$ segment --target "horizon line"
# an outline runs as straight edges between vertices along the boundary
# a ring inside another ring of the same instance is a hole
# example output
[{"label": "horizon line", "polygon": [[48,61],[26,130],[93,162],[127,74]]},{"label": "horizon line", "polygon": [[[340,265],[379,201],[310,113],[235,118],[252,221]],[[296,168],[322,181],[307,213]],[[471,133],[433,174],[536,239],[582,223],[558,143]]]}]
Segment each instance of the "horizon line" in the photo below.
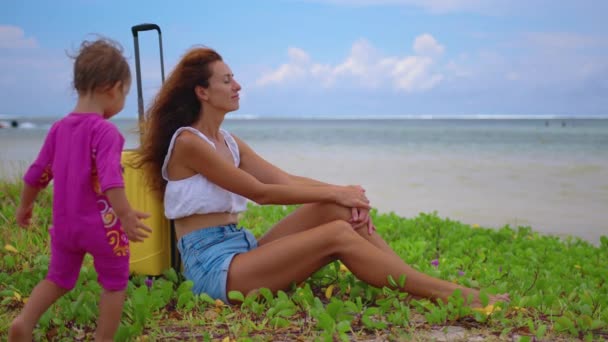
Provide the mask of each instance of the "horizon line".
[{"label": "horizon line", "polygon": [[[585,114],[573,115],[531,114],[415,114],[393,115],[350,115],[346,114],[342,115],[269,115],[247,114],[230,114],[225,117],[226,120],[253,120],[276,119],[311,120],[404,120],[411,119],[422,120],[445,119],[459,119],[463,120],[470,119],[535,119],[539,120],[572,119],[608,119],[608,114],[604,115],[589,115]],[[0,114],[0,120],[41,119],[56,119],[64,116],[53,116],[47,115],[33,116],[19,115],[21,116]],[[119,116],[112,118],[118,120],[137,120],[138,116]]]}]

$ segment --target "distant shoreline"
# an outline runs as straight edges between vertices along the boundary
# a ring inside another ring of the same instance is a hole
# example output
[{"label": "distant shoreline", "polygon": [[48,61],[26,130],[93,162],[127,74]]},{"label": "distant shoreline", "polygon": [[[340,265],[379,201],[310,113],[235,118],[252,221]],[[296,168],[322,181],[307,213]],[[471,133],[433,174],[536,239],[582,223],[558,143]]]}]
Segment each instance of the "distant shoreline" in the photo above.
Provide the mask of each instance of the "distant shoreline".
[{"label": "distant shoreline", "polygon": [[[484,114],[462,115],[451,114],[439,115],[328,115],[324,116],[316,115],[285,116],[277,115],[232,114],[231,114],[227,114],[226,120],[296,120],[343,120],[347,121],[366,120],[608,120],[608,115],[538,115]],[[0,114],[0,121],[9,122],[14,120],[21,121],[51,121],[59,119],[64,116],[41,116],[9,115]],[[124,117],[118,116],[112,120],[123,121],[129,121],[138,120],[138,116],[130,117]]]}]

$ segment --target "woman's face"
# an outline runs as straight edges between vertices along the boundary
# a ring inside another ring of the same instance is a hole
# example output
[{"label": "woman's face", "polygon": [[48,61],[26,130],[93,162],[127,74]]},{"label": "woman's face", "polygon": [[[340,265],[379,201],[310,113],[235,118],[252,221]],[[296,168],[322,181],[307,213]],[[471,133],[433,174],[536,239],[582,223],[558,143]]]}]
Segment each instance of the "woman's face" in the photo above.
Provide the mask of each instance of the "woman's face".
[{"label": "woman's face", "polygon": [[212,75],[209,80],[209,86],[205,89],[202,97],[205,104],[225,112],[231,112],[239,109],[239,92],[242,88],[234,78],[231,69],[222,61],[215,61],[210,66],[212,73]]}]

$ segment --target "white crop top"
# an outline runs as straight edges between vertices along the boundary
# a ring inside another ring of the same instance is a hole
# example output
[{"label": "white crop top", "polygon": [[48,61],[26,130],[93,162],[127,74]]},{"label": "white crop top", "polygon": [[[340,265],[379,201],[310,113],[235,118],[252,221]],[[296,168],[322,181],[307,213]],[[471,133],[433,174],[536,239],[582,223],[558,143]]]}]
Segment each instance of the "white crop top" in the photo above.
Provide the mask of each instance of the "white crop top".
[{"label": "white crop top", "polygon": [[[219,213],[223,212],[234,213],[238,213],[244,211],[247,206],[247,198],[226,190],[219,186],[211,182],[201,174],[197,174],[185,179],[177,180],[170,180],[168,177],[167,168],[177,136],[182,132],[186,130],[195,134],[216,148],[214,143],[198,130],[192,127],[181,127],[174,134],[171,140],[170,145],[161,170],[163,178],[168,182],[166,188],[164,195],[164,200],[165,216],[169,219],[176,219],[196,214]],[[240,156],[238,146],[235,140],[227,131],[219,129],[233,157],[235,166],[240,166]]]}]

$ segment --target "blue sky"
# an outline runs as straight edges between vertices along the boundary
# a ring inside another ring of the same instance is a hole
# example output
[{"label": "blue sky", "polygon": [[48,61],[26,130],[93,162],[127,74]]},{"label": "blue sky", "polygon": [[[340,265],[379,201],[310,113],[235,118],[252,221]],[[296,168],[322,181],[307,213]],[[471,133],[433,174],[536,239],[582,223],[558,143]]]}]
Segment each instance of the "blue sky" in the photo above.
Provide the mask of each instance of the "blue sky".
[{"label": "blue sky", "polygon": [[[169,72],[183,53],[194,45],[201,44],[213,47],[221,53],[242,86],[240,115],[281,116],[381,116],[410,115],[608,115],[608,2],[601,0],[522,1],[518,0],[325,0],[193,1],[58,0],[51,1],[3,0],[0,6],[0,115],[22,116],[61,116],[72,109],[76,96],[71,87],[71,61],[65,53],[75,51],[82,40],[99,33],[122,43],[134,71],[134,51],[130,26],[146,22],[159,24],[163,32],[165,70]],[[143,87],[146,105],[161,84],[157,36],[151,31],[140,34]],[[137,117],[137,92],[134,84],[122,117]]]}]

